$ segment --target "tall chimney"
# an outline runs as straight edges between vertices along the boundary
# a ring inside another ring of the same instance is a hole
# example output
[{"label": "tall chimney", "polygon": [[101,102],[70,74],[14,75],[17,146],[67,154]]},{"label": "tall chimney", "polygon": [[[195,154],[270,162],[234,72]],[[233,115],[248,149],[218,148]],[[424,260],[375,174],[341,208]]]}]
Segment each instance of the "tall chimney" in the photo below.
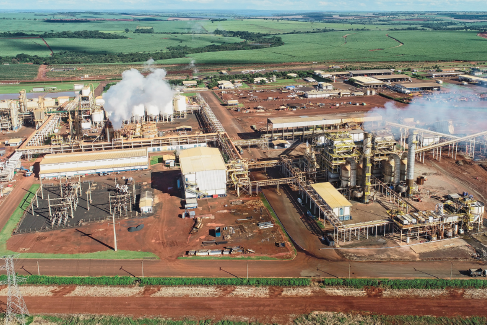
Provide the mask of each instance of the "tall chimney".
[{"label": "tall chimney", "polygon": [[416,140],[417,132],[415,129],[414,131],[410,131],[408,141],[408,146],[407,169],[407,176],[406,183],[408,190],[408,196],[411,196],[413,194],[414,180],[415,155],[415,151],[417,142]]},{"label": "tall chimney", "polygon": [[371,176],[372,166],[371,162],[372,148],[372,133],[364,133],[363,150],[363,160],[362,183],[364,195],[364,203],[368,203],[369,199],[371,184]]}]

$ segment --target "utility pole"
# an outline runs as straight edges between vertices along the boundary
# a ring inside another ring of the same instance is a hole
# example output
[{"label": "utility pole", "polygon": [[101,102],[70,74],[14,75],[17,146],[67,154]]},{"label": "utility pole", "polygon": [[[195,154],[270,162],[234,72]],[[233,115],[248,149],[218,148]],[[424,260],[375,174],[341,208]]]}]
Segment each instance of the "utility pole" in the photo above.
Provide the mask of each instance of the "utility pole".
[{"label": "utility pole", "polygon": [[114,251],[117,251],[117,241],[116,234],[115,219],[114,214],[112,214],[113,222],[114,239]]},{"label": "utility pole", "polygon": [[351,269],[351,264],[349,261],[349,276],[348,277],[350,281]]}]

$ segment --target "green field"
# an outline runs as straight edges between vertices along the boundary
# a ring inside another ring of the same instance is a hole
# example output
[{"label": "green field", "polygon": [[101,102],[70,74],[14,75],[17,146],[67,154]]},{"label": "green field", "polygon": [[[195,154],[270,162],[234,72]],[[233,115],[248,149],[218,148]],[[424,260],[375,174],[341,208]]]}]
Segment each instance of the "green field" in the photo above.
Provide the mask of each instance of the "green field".
[{"label": "green field", "polygon": [[[57,92],[66,91],[74,91],[74,82],[68,83],[26,83],[11,85],[0,85],[0,94],[4,94],[17,93],[24,88],[28,92],[32,92],[32,87],[55,87],[57,88],[56,92],[51,92],[54,94]],[[95,89],[99,83],[92,83]],[[91,83],[83,83],[87,85]],[[84,82],[79,82],[82,83]]]},{"label": "green field", "polygon": [[[178,54],[170,53],[167,57],[173,58],[157,61],[162,64],[187,64],[194,58],[197,64],[222,65],[299,62],[341,62],[440,61],[455,60],[472,61],[485,60],[487,40],[477,36],[477,31],[462,31],[450,30],[456,28],[487,26],[486,22],[460,22],[451,20],[446,13],[442,15],[397,13],[391,18],[386,15],[373,17],[363,16],[358,19],[345,19],[334,22],[314,21],[306,18],[300,21],[269,19],[237,19],[229,15],[225,21],[212,21],[207,19],[180,21],[170,21],[163,15],[154,16],[161,21],[122,21],[48,22],[43,19],[52,18],[56,19],[93,18],[126,19],[136,17],[120,13],[104,13],[88,12],[84,13],[0,13],[0,31],[34,33],[93,30],[124,35],[127,39],[116,39],[46,38],[54,53],[69,52],[85,53],[98,56],[92,60],[91,56],[79,58],[70,56],[61,60],[56,57],[52,62],[72,64],[81,62],[88,63],[145,61],[149,57],[146,53],[167,52],[169,47],[184,46],[198,49],[213,45],[242,42],[240,37],[228,37],[212,34],[216,29],[280,35],[285,45],[272,47],[233,51],[205,52],[213,49],[206,48],[200,53],[191,54],[178,50]],[[0,57],[11,57],[21,53],[49,58],[50,51],[40,38],[0,38]],[[80,71],[72,72],[48,73],[47,77],[66,77],[79,76]],[[153,27],[155,34],[134,33],[137,26]],[[407,28],[420,28],[424,25],[436,29],[438,24],[447,30],[403,30]],[[119,57],[104,59],[104,53],[114,55],[121,53],[131,54],[127,60]],[[95,76],[119,74],[100,70],[83,73]],[[4,78],[0,68],[0,79],[21,79],[8,75]],[[431,21],[413,21],[420,16]],[[387,34],[399,39],[404,45],[390,38]],[[41,61],[28,59],[21,62],[37,62]],[[325,29],[336,31],[321,32]],[[146,16],[136,16],[142,19]]]},{"label": "green field", "polygon": [[[306,62],[314,61],[323,62],[369,62],[392,61],[426,61],[449,60],[486,60],[485,54],[487,50],[487,40],[476,36],[476,32],[452,31],[359,31],[355,32],[334,32],[310,34],[297,34],[281,35],[285,45],[278,47],[247,51],[232,51],[194,54],[190,56],[198,63],[240,64],[263,63]],[[163,60],[158,63],[187,63],[191,60],[186,58]],[[394,40],[386,36],[387,33],[403,42],[403,46]],[[343,36],[349,33],[346,44]]]},{"label": "green field", "polygon": [[34,79],[37,75],[38,69],[38,65],[24,64],[10,64],[8,65],[0,65],[0,80],[25,80]]}]

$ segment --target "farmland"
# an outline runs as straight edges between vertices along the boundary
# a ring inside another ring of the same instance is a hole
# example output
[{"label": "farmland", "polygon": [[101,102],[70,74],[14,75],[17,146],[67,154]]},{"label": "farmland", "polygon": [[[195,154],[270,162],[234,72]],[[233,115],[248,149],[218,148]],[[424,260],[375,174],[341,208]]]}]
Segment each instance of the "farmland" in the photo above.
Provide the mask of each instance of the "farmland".
[{"label": "farmland", "polygon": [[[484,60],[487,47],[487,40],[483,40],[476,36],[476,32],[448,31],[390,31],[390,35],[402,41],[404,45],[398,47],[399,43],[388,37],[385,31],[357,31],[348,33],[344,32],[337,32],[281,35],[285,45],[279,47],[247,51],[234,51],[196,54],[191,56],[199,63],[216,63],[225,64],[248,63],[275,63],[321,61],[341,61],[346,62],[359,61],[363,62],[404,61],[468,60]],[[162,63],[188,63],[188,59],[183,58],[160,61]],[[343,35],[349,34],[345,42]]]},{"label": "farmland", "polygon": [[[0,94],[16,93],[23,89],[24,89],[28,92],[31,92],[33,87],[43,87],[45,88],[56,87],[56,92],[65,91],[73,91],[74,95],[74,83],[68,83],[65,82],[61,83],[31,83],[33,84],[26,83],[10,85],[0,85]],[[99,83],[93,83],[93,87],[96,88]]]},{"label": "farmland", "polygon": [[36,77],[38,70],[38,66],[34,65],[26,64],[14,64],[10,65],[0,65],[0,80],[24,80],[33,79]]},{"label": "farmland", "polygon": [[[324,16],[314,21],[309,19],[295,20],[254,18],[250,19],[241,19],[228,15],[225,20],[212,21],[204,18],[196,20],[168,20],[169,14],[162,14],[149,17],[116,13],[56,13],[48,14],[18,13],[0,14],[0,31],[20,32],[35,35],[47,32],[79,31],[86,30],[122,34],[125,39],[76,38],[45,38],[55,55],[66,57],[48,62],[61,64],[143,62],[150,57],[160,58],[159,64],[188,64],[193,58],[198,64],[221,65],[323,61],[328,62],[345,62],[358,61],[365,62],[475,60],[483,60],[487,45],[487,40],[477,36],[478,29],[487,24],[477,21],[461,23],[453,21],[446,15],[431,16],[425,15],[415,16],[399,15],[394,19],[384,16],[331,20]],[[48,48],[40,38],[0,38],[0,61],[10,63],[12,57],[22,53],[33,56],[38,56],[46,60],[53,59]],[[253,33],[262,37],[281,36],[282,42],[268,48],[263,38],[251,49],[228,48],[220,45],[244,42],[242,38],[214,34],[215,30],[221,30]],[[153,28],[154,33],[135,33],[137,26]],[[196,49],[188,51],[173,51],[178,46]],[[38,58],[20,61],[42,63]],[[114,56],[121,53],[131,56],[124,58]],[[391,38],[387,34],[400,40],[403,45]],[[413,18],[420,18],[426,21],[410,20]],[[96,72],[89,75],[106,75]],[[72,19],[100,19],[96,20],[76,20]],[[171,55],[159,55],[167,52]],[[56,76],[50,72],[48,76]],[[105,54],[112,55],[109,59]],[[84,55],[71,55],[75,53]]]}]

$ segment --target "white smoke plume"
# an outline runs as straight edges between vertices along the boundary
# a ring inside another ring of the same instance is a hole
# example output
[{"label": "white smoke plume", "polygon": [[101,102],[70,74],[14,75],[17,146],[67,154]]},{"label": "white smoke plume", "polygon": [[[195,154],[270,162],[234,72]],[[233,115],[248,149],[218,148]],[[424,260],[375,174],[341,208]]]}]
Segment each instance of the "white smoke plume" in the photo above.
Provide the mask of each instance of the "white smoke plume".
[{"label": "white smoke plume", "polygon": [[195,63],[196,61],[193,59],[192,58],[188,67],[192,70],[193,70],[193,75],[196,75],[199,71],[196,66]]},{"label": "white smoke plume", "polygon": [[165,69],[155,69],[150,74],[145,77],[136,69],[131,69],[123,72],[121,81],[109,89],[103,96],[105,103],[104,107],[115,129],[119,129],[122,125],[122,121],[130,119],[134,113],[140,114],[140,105],[144,106],[146,111],[150,114],[157,114],[158,112],[164,114],[172,114],[173,110],[172,103],[174,92],[168,83],[165,79],[166,73]]},{"label": "white smoke plume", "polygon": [[[472,126],[487,122],[487,114],[483,113],[485,110],[485,102],[480,101],[479,94],[470,89],[457,86],[449,86],[449,92],[445,93],[436,93],[419,97],[415,97],[409,105],[404,105],[391,101],[386,103],[383,108],[376,107],[368,112],[371,115],[381,115],[384,121],[388,121],[396,123],[401,123],[406,119],[413,118],[417,127],[428,128],[436,122],[441,121],[452,120],[455,125],[460,126]],[[394,97],[407,97],[407,95],[401,94],[395,94]]]}]

